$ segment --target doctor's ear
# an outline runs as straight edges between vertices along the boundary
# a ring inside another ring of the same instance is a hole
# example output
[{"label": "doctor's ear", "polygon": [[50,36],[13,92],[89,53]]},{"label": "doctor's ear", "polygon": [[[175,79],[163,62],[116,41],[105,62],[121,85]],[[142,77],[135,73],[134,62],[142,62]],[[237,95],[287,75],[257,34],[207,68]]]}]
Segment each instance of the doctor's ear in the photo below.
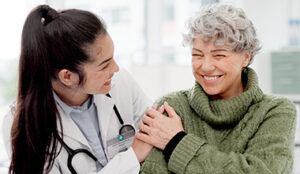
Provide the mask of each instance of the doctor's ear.
[{"label": "doctor's ear", "polygon": [[58,72],[58,77],[59,81],[65,85],[70,87],[74,85],[77,85],[79,81],[79,77],[77,73],[71,72],[71,71],[67,69],[63,69]]}]

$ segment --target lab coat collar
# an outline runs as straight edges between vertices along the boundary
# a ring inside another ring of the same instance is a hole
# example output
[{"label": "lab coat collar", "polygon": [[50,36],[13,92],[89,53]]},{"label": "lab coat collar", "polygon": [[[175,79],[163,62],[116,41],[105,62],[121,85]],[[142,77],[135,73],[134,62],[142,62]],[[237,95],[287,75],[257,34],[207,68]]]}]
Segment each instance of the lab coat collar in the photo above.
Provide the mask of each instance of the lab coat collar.
[{"label": "lab coat collar", "polygon": [[[84,136],[80,130],[74,122],[70,117],[69,115],[65,114],[63,110],[60,108],[59,107],[59,112],[62,123],[62,127],[61,129],[60,124],[58,120],[57,123],[59,132],[62,132],[64,137],[67,137],[72,139],[75,141],[79,142],[84,145],[88,147],[91,149],[87,140]],[[62,130],[63,128],[63,132]]]},{"label": "lab coat collar", "polygon": [[[111,117],[115,103],[114,99],[102,94],[98,94],[93,96],[94,102],[95,103],[97,108],[98,120],[100,128],[102,141],[104,145],[106,149],[106,145],[107,135],[111,119],[113,117]],[[87,140],[83,134],[71,118],[59,107],[58,106],[59,113],[62,121],[63,127],[63,132],[64,136],[66,136],[85,145],[90,148],[89,144]],[[61,133],[61,130],[59,122],[57,123],[58,127],[58,129]]]},{"label": "lab coat collar", "polygon": [[95,103],[97,107],[97,111],[99,124],[101,132],[102,143],[103,141],[105,148],[106,149],[107,134],[110,127],[110,124],[109,124],[112,118],[113,106],[115,105],[115,101],[114,99],[102,94],[97,94],[99,95],[95,95]]},{"label": "lab coat collar", "polygon": [[76,109],[77,110],[81,110],[81,111],[89,109],[94,102],[94,97],[92,94],[90,97],[82,106],[70,106],[68,105],[59,98],[57,94],[53,91],[53,96],[55,100],[59,107],[63,110],[66,115],[70,115],[72,111]]}]

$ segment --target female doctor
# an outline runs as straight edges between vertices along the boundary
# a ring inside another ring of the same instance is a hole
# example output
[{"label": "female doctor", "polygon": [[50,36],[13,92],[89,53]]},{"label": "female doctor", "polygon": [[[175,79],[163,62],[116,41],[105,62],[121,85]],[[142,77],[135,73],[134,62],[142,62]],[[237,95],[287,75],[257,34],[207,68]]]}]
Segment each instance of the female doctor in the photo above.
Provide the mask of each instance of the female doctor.
[{"label": "female doctor", "polygon": [[45,173],[99,173],[103,174],[124,173],[138,173],[140,166],[138,162],[142,162],[152,149],[150,145],[135,139],[135,127],[146,109],[151,103],[126,71],[120,70],[114,59],[114,47],[112,39],[107,32],[103,23],[92,13],[80,10],[72,9],[59,12],[46,5],[41,5],[32,10],[25,21],[22,33],[21,52],[19,66],[19,81],[17,101],[10,108],[9,113],[5,116],[4,135],[7,146],[11,155],[10,173],[40,174]]}]

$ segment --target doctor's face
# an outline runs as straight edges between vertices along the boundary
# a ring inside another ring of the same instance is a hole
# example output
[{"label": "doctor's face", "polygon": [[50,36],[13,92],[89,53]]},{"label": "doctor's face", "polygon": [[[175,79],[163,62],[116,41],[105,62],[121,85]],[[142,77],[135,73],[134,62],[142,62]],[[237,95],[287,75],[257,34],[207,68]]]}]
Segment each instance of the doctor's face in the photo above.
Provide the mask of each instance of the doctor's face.
[{"label": "doctor's face", "polygon": [[193,73],[196,80],[202,87],[205,92],[214,98],[222,99],[226,99],[234,97],[240,95],[244,90],[241,77],[243,67],[245,67],[249,64],[250,58],[249,53],[245,52],[237,52],[231,51],[230,47],[226,45],[218,46],[214,44],[215,38],[208,41],[204,41],[198,37],[193,40],[192,57],[192,61]]},{"label": "doctor's face", "polygon": [[83,90],[88,94],[104,94],[108,93],[111,89],[111,84],[112,78],[115,72],[118,72],[119,68],[114,59],[114,45],[112,40],[109,34],[102,34],[97,37],[93,44],[89,45],[86,50],[91,60],[83,65],[83,69],[85,76],[85,80],[83,84]]}]

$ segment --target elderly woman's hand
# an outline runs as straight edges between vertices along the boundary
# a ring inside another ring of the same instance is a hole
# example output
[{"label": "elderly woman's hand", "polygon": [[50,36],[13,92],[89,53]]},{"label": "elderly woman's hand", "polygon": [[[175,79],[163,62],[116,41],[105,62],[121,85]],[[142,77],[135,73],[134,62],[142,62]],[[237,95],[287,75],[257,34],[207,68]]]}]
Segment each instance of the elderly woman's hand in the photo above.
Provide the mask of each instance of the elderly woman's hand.
[{"label": "elderly woman's hand", "polygon": [[[136,137],[141,140],[154,146],[162,150],[164,150],[165,147],[170,140],[179,132],[184,130],[183,127],[180,117],[176,114],[175,110],[166,102],[157,110],[151,108],[146,112],[144,116],[140,125],[140,132],[138,132]],[[166,115],[160,114],[161,110],[165,110],[169,116],[169,117],[164,116]]]}]

